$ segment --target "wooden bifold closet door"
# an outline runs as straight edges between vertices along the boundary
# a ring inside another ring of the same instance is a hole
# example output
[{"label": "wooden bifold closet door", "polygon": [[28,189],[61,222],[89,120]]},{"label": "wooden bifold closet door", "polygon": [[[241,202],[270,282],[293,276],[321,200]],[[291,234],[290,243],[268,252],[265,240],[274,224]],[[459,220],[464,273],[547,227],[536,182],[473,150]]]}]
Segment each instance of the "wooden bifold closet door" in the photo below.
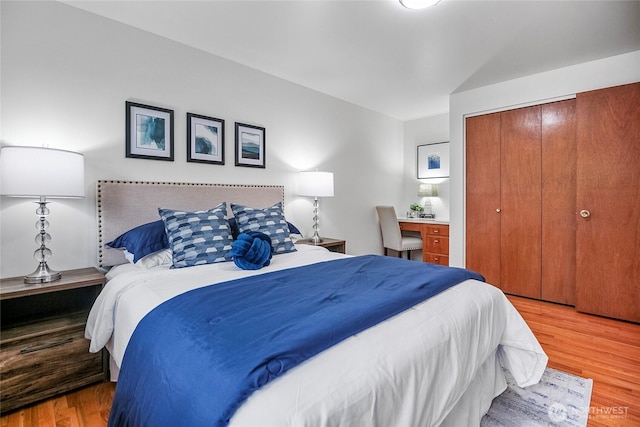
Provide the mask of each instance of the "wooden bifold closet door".
[{"label": "wooden bifold closet door", "polygon": [[500,287],[504,292],[539,299],[541,290],[541,167],[541,127],[540,106],[501,112],[501,190],[500,211],[501,227],[500,231],[501,243],[500,255],[501,261]]},{"label": "wooden bifold closet door", "polygon": [[488,282],[497,286],[507,293],[568,304],[574,304],[575,273],[575,99],[468,118],[466,122],[466,266],[483,274]]},{"label": "wooden bifold closet door", "polygon": [[466,118],[466,266],[483,274],[488,281],[508,293],[576,306],[576,310],[640,323],[640,82],[577,94],[575,99]]},{"label": "wooden bifold closet door", "polygon": [[581,214],[577,220],[577,285],[576,308],[581,311],[640,323],[640,83],[626,85],[577,94],[578,177],[577,208]]},{"label": "wooden bifold closet door", "polygon": [[541,203],[541,238],[542,246],[541,299],[571,305],[575,305],[576,275],[576,159],[577,143],[575,129],[576,105],[575,100],[570,100],[542,105],[542,160]]},{"label": "wooden bifold closet door", "polygon": [[501,117],[499,113],[470,117],[466,121],[466,267],[482,274],[488,283],[500,287],[500,273],[501,269],[500,246],[501,239],[500,230],[500,175],[501,171],[500,162],[500,125]]}]

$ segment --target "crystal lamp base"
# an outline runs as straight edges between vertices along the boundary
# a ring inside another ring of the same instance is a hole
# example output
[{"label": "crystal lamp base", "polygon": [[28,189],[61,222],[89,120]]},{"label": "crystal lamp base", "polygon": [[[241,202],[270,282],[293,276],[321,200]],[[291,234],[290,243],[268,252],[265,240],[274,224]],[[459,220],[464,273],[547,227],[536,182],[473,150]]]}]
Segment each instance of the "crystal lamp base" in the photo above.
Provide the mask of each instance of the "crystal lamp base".
[{"label": "crystal lamp base", "polygon": [[48,266],[46,262],[41,262],[38,266],[36,270],[32,273],[24,277],[24,282],[29,284],[46,283],[55,281],[61,279],[61,273],[55,270],[51,270]]}]

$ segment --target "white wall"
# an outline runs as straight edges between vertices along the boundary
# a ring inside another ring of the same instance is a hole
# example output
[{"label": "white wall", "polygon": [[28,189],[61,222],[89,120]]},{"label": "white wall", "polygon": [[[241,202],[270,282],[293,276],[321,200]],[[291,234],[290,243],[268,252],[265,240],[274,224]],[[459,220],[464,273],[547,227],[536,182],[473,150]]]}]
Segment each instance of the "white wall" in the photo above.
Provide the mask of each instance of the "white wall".
[{"label": "white wall", "polygon": [[450,202],[449,179],[435,179],[417,180],[417,146],[422,145],[449,141],[449,113],[404,122],[404,181],[402,193],[402,205],[396,208],[398,215],[404,216],[412,203],[423,201],[417,195],[418,187],[421,182],[438,184],[438,198],[430,198],[433,207],[433,211],[438,221],[448,221],[450,216],[449,210]]},{"label": "white wall", "polygon": [[640,51],[612,57],[533,75],[484,87],[455,94],[450,97],[451,180],[450,185],[451,196],[450,201],[451,216],[450,221],[450,265],[455,266],[464,266],[464,223],[465,196],[464,189],[464,120],[465,116],[486,112],[507,109],[569,97],[577,93],[592,90],[640,81]]},{"label": "white wall", "polygon": [[[396,120],[203,52],[57,2],[24,2],[2,1],[0,5],[1,28],[0,109],[0,143],[4,145],[42,145],[82,152],[85,156],[87,198],[80,200],[56,200],[50,204],[51,248],[54,254],[49,267],[61,270],[96,265],[95,182],[99,179],[121,179],[189,182],[277,184],[286,186],[286,216],[307,234],[311,232],[312,200],[295,196],[297,171],[315,169],[331,171],[335,173],[335,197],[321,200],[321,235],[347,239],[347,252],[354,254],[383,252],[374,205],[382,203],[400,204],[403,179],[403,124]],[[175,122],[175,162],[168,162],[125,158],[125,100],[173,109]],[[0,212],[0,278],[29,273],[37,266],[31,255],[35,249],[35,205],[27,200],[2,197]],[[186,162],[186,112],[226,119],[226,164],[222,166]],[[234,121],[266,127],[266,169],[234,167]]]}]

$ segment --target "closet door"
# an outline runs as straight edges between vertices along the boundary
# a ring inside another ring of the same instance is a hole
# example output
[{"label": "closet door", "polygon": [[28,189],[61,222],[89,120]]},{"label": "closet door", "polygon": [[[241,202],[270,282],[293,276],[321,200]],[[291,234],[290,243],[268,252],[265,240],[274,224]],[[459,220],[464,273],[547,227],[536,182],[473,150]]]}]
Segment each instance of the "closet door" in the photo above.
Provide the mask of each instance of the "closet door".
[{"label": "closet door", "polygon": [[501,260],[500,287],[504,292],[534,298],[541,298],[541,141],[541,105],[508,111],[501,113],[501,166],[500,172],[501,192],[501,242],[500,246]]},{"label": "closet door", "polygon": [[541,105],[542,125],[541,141],[542,145],[542,185],[541,192],[542,202],[541,207],[542,223],[542,278],[541,299],[575,306],[576,242],[576,148],[575,106],[575,99]]},{"label": "closet door", "polygon": [[500,287],[500,156],[500,113],[466,118],[466,268],[476,271],[483,275],[488,283]]},{"label": "closet door", "polygon": [[636,322],[640,322],[640,83],[627,85],[577,94],[577,208],[580,213],[577,223],[577,255],[576,308],[582,311]]}]

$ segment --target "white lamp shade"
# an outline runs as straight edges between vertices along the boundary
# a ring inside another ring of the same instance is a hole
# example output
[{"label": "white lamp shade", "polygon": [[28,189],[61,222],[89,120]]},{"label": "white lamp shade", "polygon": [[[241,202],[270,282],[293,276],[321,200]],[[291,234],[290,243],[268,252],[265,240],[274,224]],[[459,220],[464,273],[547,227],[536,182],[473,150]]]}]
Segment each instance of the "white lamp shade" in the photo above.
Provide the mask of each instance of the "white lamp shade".
[{"label": "white lamp shade", "polygon": [[418,196],[421,197],[437,197],[438,195],[438,188],[436,184],[424,184],[424,183],[419,185]]},{"label": "white lamp shade", "polygon": [[300,172],[299,177],[299,183],[298,194],[302,196],[321,197],[334,197],[334,192],[333,173],[329,172],[309,171],[307,172]]},{"label": "white lamp shade", "polygon": [[439,3],[440,0],[400,0],[400,3],[404,6],[409,9],[423,9],[434,5],[438,3]]},{"label": "white lamp shade", "polygon": [[15,197],[39,197],[44,196],[48,198],[80,198],[85,196],[84,173],[84,155],[69,151],[37,147],[6,146],[0,150],[0,194]]}]

